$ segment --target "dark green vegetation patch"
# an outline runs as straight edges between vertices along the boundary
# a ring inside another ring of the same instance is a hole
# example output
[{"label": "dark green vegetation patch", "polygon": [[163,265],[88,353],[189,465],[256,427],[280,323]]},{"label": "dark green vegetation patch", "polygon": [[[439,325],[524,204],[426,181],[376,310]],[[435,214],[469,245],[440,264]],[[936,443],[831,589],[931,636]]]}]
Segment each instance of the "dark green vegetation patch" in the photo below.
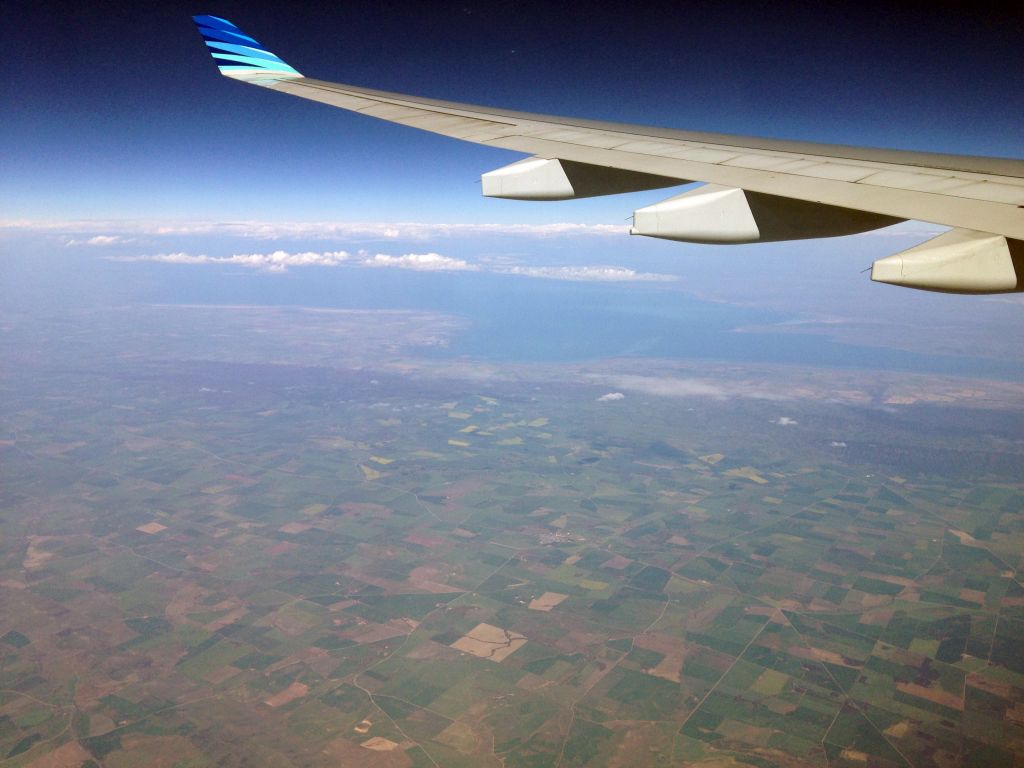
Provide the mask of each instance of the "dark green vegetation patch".
[{"label": "dark green vegetation patch", "polygon": [[16,648],[21,648],[30,644],[30,639],[16,630],[10,630],[0,638],[0,641]]}]

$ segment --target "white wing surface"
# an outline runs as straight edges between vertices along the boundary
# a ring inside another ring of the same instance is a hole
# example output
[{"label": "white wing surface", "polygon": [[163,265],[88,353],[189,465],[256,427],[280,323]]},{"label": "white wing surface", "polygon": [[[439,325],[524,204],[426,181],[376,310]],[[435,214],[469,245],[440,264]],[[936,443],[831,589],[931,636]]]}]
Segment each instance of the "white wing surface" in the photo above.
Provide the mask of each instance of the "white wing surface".
[{"label": "white wing surface", "polygon": [[706,184],[635,212],[631,233],[679,241],[705,243],[748,243],[843,235],[875,229],[910,219],[950,226],[953,230],[910,250],[874,262],[873,280],[923,289],[961,293],[1024,292],[1024,164],[1022,160],[949,155],[752,138],[539,115],[379,91],[306,78],[225,19],[198,15],[195,20],[223,75],[351,111],[462,140],[522,152],[531,157],[482,175],[483,191],[486,196],[535,200],[556,200],[675,186],[698,181]]}]

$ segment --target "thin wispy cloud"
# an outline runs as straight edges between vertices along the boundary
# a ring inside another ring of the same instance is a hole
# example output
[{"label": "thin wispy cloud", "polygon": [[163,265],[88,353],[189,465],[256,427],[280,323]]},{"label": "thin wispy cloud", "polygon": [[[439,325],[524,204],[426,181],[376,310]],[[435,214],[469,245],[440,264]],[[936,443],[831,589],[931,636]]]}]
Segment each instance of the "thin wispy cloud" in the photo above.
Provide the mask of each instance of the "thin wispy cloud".
[{"label": "thin wispy cloud", "polygon": [[629,268],[610,266],[540,266],[536,267],[514,266],[494,269],[498,273],[536,278],[586,282],[662,282],[679,280],[676,276],[662,274],[638,272]]},{"label": "thin wispy cloud", "polygon": [[124,243],[124,236],[219,235],[268,240],[288,238],[324,239],[334,238],[421,239],[450,236],[491,235],[514,235],[544,237],[573,236],[621,236],[627,231],[622,224],[547,223],[543,224],[386,222],[279,222],[239,221],[227,222],[205,221],[162,222],[142,221],[94,220],[41,221],[26,219],[0,219],[0,229],[13,230],[68,233],[76,244],[84,244],[86,235],[98,233],[101,237],[115,231]]},{"label": "thin wispy cloud", "polygon": [[591,376],[589,377],[619,389],[660,397],[689,398],[708,398],[718,400],[725,400],[733,398],[744,398],[764,400],[786,400],[791,398],[765,388],[763,384],[756,384],[740,381],[714,381],[688,377],[627,375]]}]

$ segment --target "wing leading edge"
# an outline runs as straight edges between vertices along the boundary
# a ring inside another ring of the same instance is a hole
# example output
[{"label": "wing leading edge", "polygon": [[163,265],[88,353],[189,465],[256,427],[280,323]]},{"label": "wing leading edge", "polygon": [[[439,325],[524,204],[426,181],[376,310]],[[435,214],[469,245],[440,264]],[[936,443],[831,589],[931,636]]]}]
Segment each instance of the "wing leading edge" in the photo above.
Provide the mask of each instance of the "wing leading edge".
[{"label": "wing leading edge", "polygon": [[874,262],[872,280],[915,288],[958,293],[1024,292],[1024,161],[1020,160],[885,150],[682,131],[525,113],[373,90],[307,78],[225,19],[198,15],[194,18],[223,75],[322,103],[461,140],[523,152],[530,157],[481,176],[485,196],[533,200],[558,200],[674,186],[699,181],[706,184],[635,212],[632,234],[697,243],[747,243],[835,236],[867,231],[912,219],[950,226],[953,230],[905,252]]}]

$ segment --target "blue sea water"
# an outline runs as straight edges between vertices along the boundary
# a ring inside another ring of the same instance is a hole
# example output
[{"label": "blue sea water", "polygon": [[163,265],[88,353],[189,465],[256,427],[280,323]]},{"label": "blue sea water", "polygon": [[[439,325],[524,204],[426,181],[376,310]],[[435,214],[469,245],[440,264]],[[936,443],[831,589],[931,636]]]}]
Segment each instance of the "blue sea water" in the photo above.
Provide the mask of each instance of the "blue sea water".
[{"label": "blue sea water", "polygon": [[294,272],[272,277],[236,270],[229,279],[197,279],[196,271],[157,265],[145,265],[161,272],[160,280],[151,284],[146,301],[182,303],[233,303],[344,308],[426,310],[453,314],[469,321],[447,346],[430,354],[492,361],[563,362],[614,357],[653,357],[759,363],[812,365],[1016,379],[1024,375],[1024,366],[1015,361],[916,353],[882,347],[839,343],[822,334],[739,332],[743,326],[769,326],[792,320],[796,316],[702,300],[682,292],[672,283],[610,283],[576,282],[479,273],[428,273],[394,269],[339,269],[326,272]]},{"label": "blue sea water", "polygon": [[[917,353],[865,344],[839,343],[822,334],[770,331],[771,326],[798,319],[797,315],[702,300],[684,292],[677,283],[638,282],[602,283],[541,279],[484,272],[435,273],[389,268],[293,269],[283,274],[267,274],[239,267],[110,262],[93,257],[49,254],[44,258],[25,249],[23,258],[4,261],[0,292],[5,309],[33,312],[68,311],[76,307],[142,304],[217,304],[440,311],[466,320],[447,348],[436,348],[429,354],[491,361],[566,362],[615,357],[639,357],[803,365],[929,373],[1020,380],[1024,375],[1024,363],[1012,360]],[[749,326],[768,327],[765,331],[743,332],[736,330]]]}]

